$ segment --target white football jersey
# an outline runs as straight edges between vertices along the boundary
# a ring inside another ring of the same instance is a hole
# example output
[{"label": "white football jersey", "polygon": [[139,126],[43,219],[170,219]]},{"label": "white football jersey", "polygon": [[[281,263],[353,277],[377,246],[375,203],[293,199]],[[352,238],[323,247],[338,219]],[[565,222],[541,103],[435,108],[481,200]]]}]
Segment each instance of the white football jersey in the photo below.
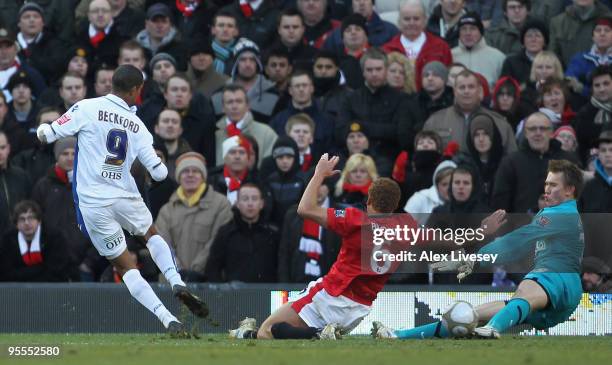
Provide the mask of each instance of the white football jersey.
[{"label": "white football jersey", "polygon": [[93,207],[110,205],[112,199],[141,197],[130,171],[132,164],[136,158],[150,171],[162,162],[153,149],[153,137],[144,124],[135,114],[135,109],[131,109],[122,99],[112,94],[104,96],[80,101],[74,105],[63,115],[50,125],[57,138],[77,136],[77,146],[75,151],[73,191],[76,187],[77,198],[80,205]]}]

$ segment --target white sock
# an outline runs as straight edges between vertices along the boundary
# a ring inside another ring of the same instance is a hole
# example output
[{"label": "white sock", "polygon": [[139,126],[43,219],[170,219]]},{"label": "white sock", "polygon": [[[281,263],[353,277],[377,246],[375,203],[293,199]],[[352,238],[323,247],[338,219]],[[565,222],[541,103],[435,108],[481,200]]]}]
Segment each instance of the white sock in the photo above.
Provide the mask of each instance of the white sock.
[{"label": "white sock", "polygon": [[132,269],[123,274],[123,280],[132,296],[140,303],[159,318],[159,320],[163,323],[164,327],[168,328],[168,326],[171,321],[178,321],[166,308],[154,292],[148,283],[141,275],[138,269]]},{"label": "white sock", "polygon": [[184,286],[185,284],[182,280],[178,272],[169,246],[160,235],[154,235],[149,240],[146,245],[150,252],[153,260],[171,286],[179,284]]}]

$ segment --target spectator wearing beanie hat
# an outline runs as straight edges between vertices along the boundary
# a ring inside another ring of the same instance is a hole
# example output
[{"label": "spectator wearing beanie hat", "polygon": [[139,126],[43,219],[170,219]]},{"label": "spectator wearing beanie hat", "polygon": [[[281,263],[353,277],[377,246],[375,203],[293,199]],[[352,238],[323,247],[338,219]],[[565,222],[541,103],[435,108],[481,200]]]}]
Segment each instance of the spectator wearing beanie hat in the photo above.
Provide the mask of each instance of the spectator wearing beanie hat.
[{"label": "spectator wearing beanie hat", "polygon": [[356,89],[363,85],[364,80],[363,75],[359,61],[364,53],[370,46],[368,42],[366,22],[365,18],[359,14],[351,14],[342,20],[341,31],[343,42],[343,48],[337,50],[341,69],[346,79],[346,84],[351,88]]},{"label": "spectator wearing beanie hat", "polygon": [[523,85],[528,82],[533,60],[538,53],[547,48],[549,40],[548,28],[546,24],[536,19],[529,19],[525,24],[521,30],[520,41],[522,45],[520,51],[513,53],[506,58],[502,67],[502,76],[510,76]]},{"label": "spectator wearing beanie hat", "polygon": [[16,39],[20,47],[19,56],[22,60],[38,70],[44,77],[47,85],[52,84],[59,76],[59,74],[63,68],[65,55],[57,50],[63,48],[63,44],[54,33],[44,29],[45,25],[44,11],[36,2],[26,2],[20,9],[17,17],[18,21],[17,25],[19,30]]},{"label": "spectator wearing beanie hat", "polygon": [[501,21],[493,27],[487,29],[485,36],[488,44],[506,54],[517,53],[521,51],[522,43],[521,31],[526,22],[530,20],[529,14],[531,7],[532,0],[506,0],[502,2],[505,9],[503,9],[505,15]]},{"label": "spectator wearing beanie hat", "polygon": [[235,135],[225,139],[222,143],[222,157],[219,161],[223,162],[222,166],[217,166],[211,171],[211,175],[209,180],[212,187],[218,192],[224,195],[232,206],[236,202],[238,190],[243,183],[249,182],[258,183],[257,178],[255,173],[249,170],[249,156],[254,153],[253,148],[248,139],[241,135]]},{"label": "spectator wearing beanie hat", "polygon": [[210,246],[220,227],[230,221],[232,216],[230,204],[225,197],[212,189],[207,182],[206,162],[201,154],[194,152],[187,152],[177,158],[176,176],[180,186],[171,196],[169,202],[162,207],[156,220],[155,225],[159,233],[172,247],[174,251],[177,267],[181,268],[181,276],[187,281],[202,281],[205,266],[208,260]]},{"label": "spectator wearing beanie hat", "polygon": [[215,54],[213,50],[209,39],[205,38],[200,38],[193,41],[189,49],[189,62],[186,76],[192,81],[194,89],[204,94],[207,98],[211,97],[213,93],[223,87],[228,80],[228,76],[218,73],[214,68],[213,63]]},{"label": "spectator wearing beanie hat", "polygon": [[570,86],[575,91],[581,93],[584,97],[589,97],[591,93],[590,82],[590,75],[597,66],[612,64],[612,15],[608,15],[597,18],[592,35],[592,45],[591,49],[585,52],[580,52],[574,55],[569,63],[565,72],[565,76],[570,78]]},{"label": "spectator wearing beanie hat", "polygon": [[484,37],[484,27],[479,15],[476,13],[470,12],[463,15],[460,19],[458,24],[459,30],[459,45],[451,50],[454,62],[461,63],[471,70],[475,70],[486,78],[490,87],[492,87],[501,73],[503,63],[506,57],[502,52],[488,45]]},{"label": "spectator wearing beanie hat", "polygon": [[9,80],[6,88],[11,94],[12,100],[8,105],[9,111],[22,128],[29,134],[30,129],[36,129],[38,126],[36,122],[36,118],[39,109],[36,104],[33,95],[33,82],[27,73],[23,71],[19,71],[11,76]]},{"label": "spectator wearing beanie hat", "polygon": [[[252,41],[246,38],[240,38],[234,48],[234,62],[231,73],[231,82],[243,87],[246,93],[250,110],[253,114],[254,119],[263,123],[268,123],[273,114],[274,108],[279,98],[275,91],[275,83],[267,79],[263,74],[264,68],[261,61],[260,48]],[[221,90],[213,94],[211,98],[216,115],[219,117],[224,114],[223,98],[224,92]]]},{"label": "spectator wearing beanie hat", "polygon": [[[152,75],[153,81],[157,83],[160,89],[160,94],[162,93],[169,78],[174,75],[177,71],[177,65],[176,61],[173,56],[167,53],[161,52],[152,57],[149,63],[149,68]],[[155,93],[150,93],[154,96],[160,95]]]},{"label": "spectator wearing beanie hat", "polygon": [[410,112],[405,120],[405,124],[400,124],[398,131],[400,141],[404,141],[402,148],[406,151],[412,152],[414,136],[422,129],[425,122],[433,113],[453,105],[454,97],[452,88],[447,86],[448,74],[448,68],[442,63],[438,61],[433,61],[426,64],[423,69],[422,78],[422,89],[417,93],[411,96],[408,101]]}]

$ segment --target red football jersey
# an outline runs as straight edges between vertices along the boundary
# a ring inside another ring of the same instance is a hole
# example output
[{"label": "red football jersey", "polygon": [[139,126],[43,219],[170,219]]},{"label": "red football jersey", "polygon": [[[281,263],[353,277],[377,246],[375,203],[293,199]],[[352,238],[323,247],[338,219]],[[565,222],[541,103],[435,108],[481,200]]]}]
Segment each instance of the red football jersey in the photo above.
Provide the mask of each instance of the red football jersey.
[{"label": "red football jersey", "polygon": [[[335,262],[328,273],[323,278],[323,286],[328,294],[335,296],[343,295],[359,303],[370,306],[384,286],[390,275],[400,263],[395,263],[390,267],[374,269],[367,257],[371,257],[371,252],[375,247],[372,240],[372,219],[368,218],[367,213],[355,208],[348,208],[344,210],[338,210],[328,207],[327,212],[327,227],[342,237],[341,249]],[[405,214],[401,216],[396,215],[377,219],[375,223],[390,227],[397,225],[406,225],[414,229],[418,225],[410,215]],[[361,264],[364,253],[370,256],[365,256],[365,264]]]}]

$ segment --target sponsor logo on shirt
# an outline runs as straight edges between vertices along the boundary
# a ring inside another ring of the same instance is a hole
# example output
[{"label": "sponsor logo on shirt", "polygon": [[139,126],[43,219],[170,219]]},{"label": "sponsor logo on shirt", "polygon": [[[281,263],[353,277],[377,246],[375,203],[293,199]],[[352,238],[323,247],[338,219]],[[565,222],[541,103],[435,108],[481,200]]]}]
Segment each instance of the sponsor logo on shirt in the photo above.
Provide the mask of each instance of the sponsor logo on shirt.
[{"label": "sponsor logo on shirt", "polygon": [[335,217],[338,218],[344,218],[345,216],[345,210],[335,210]]},{"label": "sponsor logo on shirt", "polygon": [[57,122],[60,126],[61,125],[68,123],[70,120],[71,122],[71,116],[67,113],[63,115],[57,120]]}]

